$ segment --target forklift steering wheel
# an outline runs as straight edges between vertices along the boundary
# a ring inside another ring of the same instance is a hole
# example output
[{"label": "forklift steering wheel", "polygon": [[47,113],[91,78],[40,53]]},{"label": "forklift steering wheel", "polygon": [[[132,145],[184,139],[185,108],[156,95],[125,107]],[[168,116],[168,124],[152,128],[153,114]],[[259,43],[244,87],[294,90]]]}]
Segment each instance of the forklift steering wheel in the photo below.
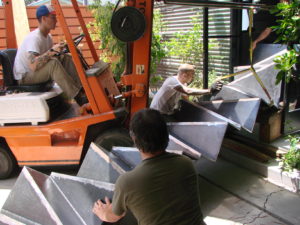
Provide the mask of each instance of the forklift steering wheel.
[{"label": "forklift steering wheel", "polygon": [[[84,34],[81,34],[79,35],[74,38],[73,37],[73,41],[76,47],[78,46],[81,41],[82,41],[85,36]],[[70,52],[67,44],[66,44],[64,49],[63,52],[64,53],[69,53]]]}]

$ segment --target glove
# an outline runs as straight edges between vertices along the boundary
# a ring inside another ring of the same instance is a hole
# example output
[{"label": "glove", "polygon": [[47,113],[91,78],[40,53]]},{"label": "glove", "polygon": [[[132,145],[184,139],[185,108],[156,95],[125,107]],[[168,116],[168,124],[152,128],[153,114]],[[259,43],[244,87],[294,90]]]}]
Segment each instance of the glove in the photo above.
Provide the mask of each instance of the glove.
[{"label": "glove", "polygon": [[223,82],[219,81],[215,82],[211,85],[211,88],[210,86],[211,93],[213,93],[217,92],[221,90],[223,86]]}]

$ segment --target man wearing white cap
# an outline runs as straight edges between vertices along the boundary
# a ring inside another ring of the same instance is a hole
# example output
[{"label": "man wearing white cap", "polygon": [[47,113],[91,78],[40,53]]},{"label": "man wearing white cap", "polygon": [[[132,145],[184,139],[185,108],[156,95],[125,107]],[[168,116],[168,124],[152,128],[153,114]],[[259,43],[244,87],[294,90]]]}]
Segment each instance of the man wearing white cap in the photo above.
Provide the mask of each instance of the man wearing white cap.
[{"label": "man wearing white cap", "polygon": [[220,82],[215,83],[210,89],[198,89],[187,87],[187,85],[193,80],[195,72],[194,66],[189,64],[182,64],[178,69],[178,73],[176,76],[168,77],[163,84],[154,97],[151,103],[150,107],[159,111],[163,114],[168,115],[172,115],[176,106],[178,102],[183,96],[194,95],[202,95],[211,93],[217,90],[221,90],[223,84]]},{"label": "man wearing white cap", "polygon": [[81,83],[70,55],[66,54],[63,54],[59,57],[54,56],[58,53],[60,53],[64,46],[64,43],[56,44],[54,45],[49,31],[54,30],[57,22],[56,14],[52,6],[48,5],[43,5],[37,8],[36,14],[39,24],[38,28],[28,34],[21,45],[18,49],[14,65],[14,76],[20,85],[33,84],[38,84],[52,80],[56,82],[60,87],[69,99],[74,98],[80,106],[88,101],[84,96]]}]

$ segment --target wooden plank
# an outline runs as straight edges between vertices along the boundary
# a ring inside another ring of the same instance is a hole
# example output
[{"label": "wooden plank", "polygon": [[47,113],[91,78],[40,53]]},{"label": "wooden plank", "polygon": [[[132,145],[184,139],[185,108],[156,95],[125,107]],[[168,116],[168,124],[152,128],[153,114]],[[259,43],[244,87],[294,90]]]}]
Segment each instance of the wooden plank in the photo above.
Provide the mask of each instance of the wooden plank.
[{"label": "wooden plank", "polygon": [[6,38],[6,30],[2,28],[0,28],[0,38]]},{"label": "wooden plank", "polygon": [[[62,6],[63,12],[65,17],[68,18],[75,18],[76,16],[76,14],[74,10],[71,6]],[[27,7],[27,14],[29,19],[34,18],[36,18],[36,8],[38,7]],[[92,17],[92,13],[87,9],[86,8],[85,6],[81,6],[80,9],[81,12],[83,17]]]},{"label": "wooden plank", "polygon": [[[66,19],[68,26],[75,26],[79,27],[80,25],[78,19],[74,17]],[[31,27],[38,27],[38,22],[36,18],[33,18],[29,19],[30,28]],[[84,18],[85,23],[87,24],[94,21],[94,18],[90,17],[88,18]],[[59,26],[59,23],[57,23],[57,26]]]},{"label": "wooden plank", "polygon": [[5,22],[2,18],[0,21],[0,28],[5,28]]},{"label": "wooden plank", "polygon": [[256,151],[257,150],[245,144],[243,144],[239,142],[228,138],[224,138],[222,145],[224,147],[230,150],[233,150],[242,154],[257,161],[262,162],[264,163],[269,161],[272,158],[260,152]]},{"label": "wooden plank", "polygon": [[[91,52],[87,49],[81,51],[85,58],[89,58],[92,57]],[[102,51],[98,49],[97,50],[97,55],[100,56],[101,56]]]},{"label": "wooden plank", "polygon": [[[62,6],[63,11],[66,17],[66,20],[72,36],[73,37],[77,36],[82,32],[75,12],[71,6]],[[4,8],[0,6],[0,49],[4,49],[8,47],[6,47],[6,30],[4,16]],[[36,18],[36,7],[26,7],[26,11],[29,23],[30,31],[32,31],[38,27],[38,22]],[[84,56],[89,64],[93,64],[93,60],[85,39],[84,39],[79,47],[82,51]],[[55,30],[51,31],[52,36],[55,43],[65,39],[63,33],[62,28],[61,30],[60,26],[58,22]],[[80,9],[86,24],[95,21],[90,10],[84,6],[80,6]],[[103,51],[99,50],[100,41],[95,41],[94,43],[98,56]]]},{"label": "wooden plank", "polygon": [[257,142],[255,141],[242,136],[233,134],[229,134],[228,137],[231,139],[241,142],[246,145],[250,146],[258,151],[263,153],[273,158],[276,158],[278,155],[279,154],[285,151],[283,148],[260,142]]},{"label": "wooden plank", "polygon": [[4,7],[2,6],[0,6],[0,19],[4,19],[5,15],[4,14]]},{"label": "wooden plank", "polygon": [[0,41],[0,48],[3,48],[1,49],[6,48],[7,43],[5,38],[1,38]]}]

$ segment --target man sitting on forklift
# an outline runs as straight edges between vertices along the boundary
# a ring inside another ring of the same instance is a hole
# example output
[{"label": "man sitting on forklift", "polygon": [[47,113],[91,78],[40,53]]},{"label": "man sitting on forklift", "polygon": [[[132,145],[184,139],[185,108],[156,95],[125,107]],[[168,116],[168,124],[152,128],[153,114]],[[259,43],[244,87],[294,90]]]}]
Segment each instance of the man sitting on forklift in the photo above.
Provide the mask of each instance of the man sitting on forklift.
[{"label": "man sitting on forklift", "polygon": [[133,117],[130,123],[130,131],[131,137],[139,151],[143,161],[133,170],[120,176],[116,182],[112,204],[106,196],[104,204],[100,199],[94,204],[93,211],[102,221],[111,222],[115,222],[121,219],[129,209],[133,214],[140,225],[152,224],[177,225],[197,225],[204,224],[200,204],[198,176],[191,160],[185,156],[166,152],[169,140],[169,135],[167,126],[162,116],[157,110],[149,109],[143,109],[136,113]]},{"label": "man sitting on forklift", "polygon": [[187,87],[187,85],[194,79],[195,69],[193,65],[187,64],[181,64],[178,69],[178,75],[170,77],[165,80],[162,86],[155,95],[151,103],[150,107],[159,111],[168,118],[171,119],[170,116],[174,114],[174,111],[178,102],[183,96],[194,95],[200,95],[209,94],[215,91],[221,90],[223,83],[219,82],[214,83],[210,89],[198,89]]},{"label": "man sitting on forklift", "polygon": [[50,31],[54,29],[57,21],[55,12],[52,6],[48,5],[43,5],[37,8],[36,14],[39,24],[38,28],[28,34],[19,48],[15,59],[14,68],[14,76],[20,85],[33,84],[38,84],[53,80],[57,83],[69,99],[74,98],[79,105],[87,104],[87,99],[83,91],[81,83],[74,64],[70,55],[61,53],[65,44],[61,43],[53,45],[53,43]]}]

